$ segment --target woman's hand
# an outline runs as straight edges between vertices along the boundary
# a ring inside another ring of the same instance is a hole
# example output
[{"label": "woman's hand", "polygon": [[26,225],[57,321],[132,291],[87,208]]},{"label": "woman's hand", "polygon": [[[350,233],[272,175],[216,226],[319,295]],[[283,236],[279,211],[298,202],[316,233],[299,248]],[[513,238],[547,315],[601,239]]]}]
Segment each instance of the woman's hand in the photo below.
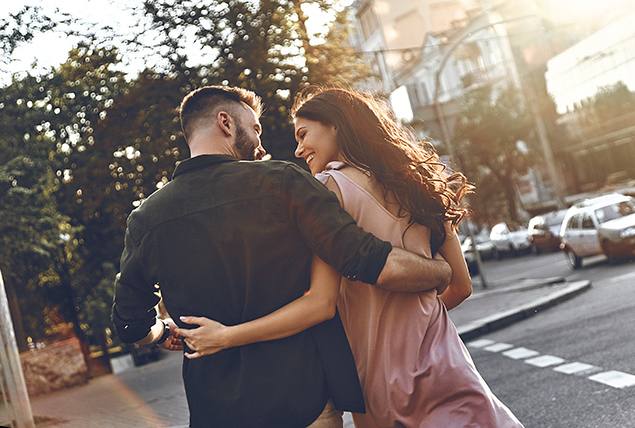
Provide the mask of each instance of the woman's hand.
[{"label": "woman's hand", "polygon": [[195,352],[183,354],[188,358],[193,359],[198,358],[206,355],[210,355],[231,347],[229,339],[228,327],[216,321],[204,317],[184,316],[179,319],[186,324],[198,325],[199,327],[192,329],[185,329],[177,328],[176,331],[182,338],[188,348]]},{"label": "woman's hand", "polygon": [[170,333],[167,339],[162,343],[156,345],[164,349],[172,351],[182,351],[183,349],[181,336],[176,331],[178,327],[171,318],[163,320],[170,328]]}]

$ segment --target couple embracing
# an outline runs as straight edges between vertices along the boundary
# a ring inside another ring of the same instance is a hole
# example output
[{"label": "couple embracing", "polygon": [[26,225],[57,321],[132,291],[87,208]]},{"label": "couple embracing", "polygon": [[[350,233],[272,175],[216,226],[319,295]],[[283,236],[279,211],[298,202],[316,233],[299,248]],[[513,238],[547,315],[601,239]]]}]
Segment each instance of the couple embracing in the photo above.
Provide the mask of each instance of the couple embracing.
[{"label": "couple embracing", "polygon": [[[446,312],[471,295],[471,282],[455,231],[465,212],[458,204],[470,188],[462,174],[447,175],[434,152],[424,147],[396,123],[387,107],[371,96],[347,89],[311,87],[297,96],[293,109],[298,156],[306,160],[313,177],[292,163],[277,161],[252,162],[265,154],[260,142],[262,101],[252,92],[234,87],[202,87],[186,96],[181,106],[181,123],[192,157],[178,164],[171,182],[152,195],[129,215],[112,317],[123,342],[157,343],[167,349],[184,349],[183,375],[192,427],[342,427],[342,411],[352,411],[356,427],[451,427],[514,428],[523,426],[494,395],[478,373]],[[155,308],[161,298],[172,319],[157,320]]]}]

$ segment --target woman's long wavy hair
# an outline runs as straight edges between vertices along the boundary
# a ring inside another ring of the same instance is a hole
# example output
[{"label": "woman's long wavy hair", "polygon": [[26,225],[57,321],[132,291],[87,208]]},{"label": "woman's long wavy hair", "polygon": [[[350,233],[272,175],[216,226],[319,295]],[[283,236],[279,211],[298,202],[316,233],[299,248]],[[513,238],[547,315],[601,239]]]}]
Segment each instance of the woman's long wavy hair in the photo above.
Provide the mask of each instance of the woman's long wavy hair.
[{"label": "woman's long wavy hair", "polygon": [[384,188],[384,197],[391,193],[400,207],[400,215],[409,214],[415,222],[431,229],[431,249],[436,253],[445,239],[444,222],[448,221],[456,228],[468,210],[459,206],[462,198],[474,188],[461,173],[448,174],[435,151],[424,142],[417,142],[413,133],[398,124],[389,108],[382,102],[370,95],[343,88],[332,88],[312,86],[303,90],[296,96],[292,110],[292,117],[301,117],[328,125],[334,125],[337,130],[337,143],[346,163],[369,172]]}]

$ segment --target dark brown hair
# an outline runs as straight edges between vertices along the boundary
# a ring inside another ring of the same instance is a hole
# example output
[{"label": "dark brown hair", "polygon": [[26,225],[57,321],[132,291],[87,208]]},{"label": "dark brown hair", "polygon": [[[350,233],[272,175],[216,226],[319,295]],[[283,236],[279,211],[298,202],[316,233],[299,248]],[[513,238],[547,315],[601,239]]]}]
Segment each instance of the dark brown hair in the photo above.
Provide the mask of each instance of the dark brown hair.
[{"label": "dark brown hair", "polygon": [[386,195],[391,192],[403,212],[407,212],[415,222],[431,228],[431,247],[435,253],[445,240],[444,222],[449,221],[456,228],[468,210],[459,206],[462,198],[473,189],[462,173],[448,174],[431,145],[417,141],[412,132],[398,124],[389,108],[382,102],[370,95],[348,89],[310,86],[296,96],[292,110],[292,117],[301,117],[328,125],[334,125],[337,130],[337,143],[346,163],[369,172],[382,186]]},{"label": "dark brown hair", "polygon": [[189,93],[183,100],[180,107],[180,116],[182,128],[186,141],[188,140],[195,128],[205,121],[209,121],[216,113],[219,109],[227,109],[229,114],[236,114],[235,108],[237,104],[242,102],[251,107],[259,118],[262,111],[262,105],[261,98],[252,91],[237,87],[221,86],[206,86],[197,89]]}]

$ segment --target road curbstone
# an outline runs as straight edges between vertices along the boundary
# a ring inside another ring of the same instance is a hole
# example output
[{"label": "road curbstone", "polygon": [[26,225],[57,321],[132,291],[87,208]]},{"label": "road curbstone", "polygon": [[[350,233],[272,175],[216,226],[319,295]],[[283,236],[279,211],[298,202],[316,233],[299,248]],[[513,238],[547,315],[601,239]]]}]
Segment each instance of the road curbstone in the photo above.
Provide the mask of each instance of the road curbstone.
[{"label": "road curbstone", "polygon": [[567,300],[587,290],[591,287],[591,281],[586,280],[569,283],[564,287],[545,296],[533,300],[527,303],[519,305],[508,310],[503,311],[478,319],[457,327],[458,334],[463,341],[468,341],[485,334],[501,329],[514,323],[528,318],[534,315],[540,311],[549,308]]}]

